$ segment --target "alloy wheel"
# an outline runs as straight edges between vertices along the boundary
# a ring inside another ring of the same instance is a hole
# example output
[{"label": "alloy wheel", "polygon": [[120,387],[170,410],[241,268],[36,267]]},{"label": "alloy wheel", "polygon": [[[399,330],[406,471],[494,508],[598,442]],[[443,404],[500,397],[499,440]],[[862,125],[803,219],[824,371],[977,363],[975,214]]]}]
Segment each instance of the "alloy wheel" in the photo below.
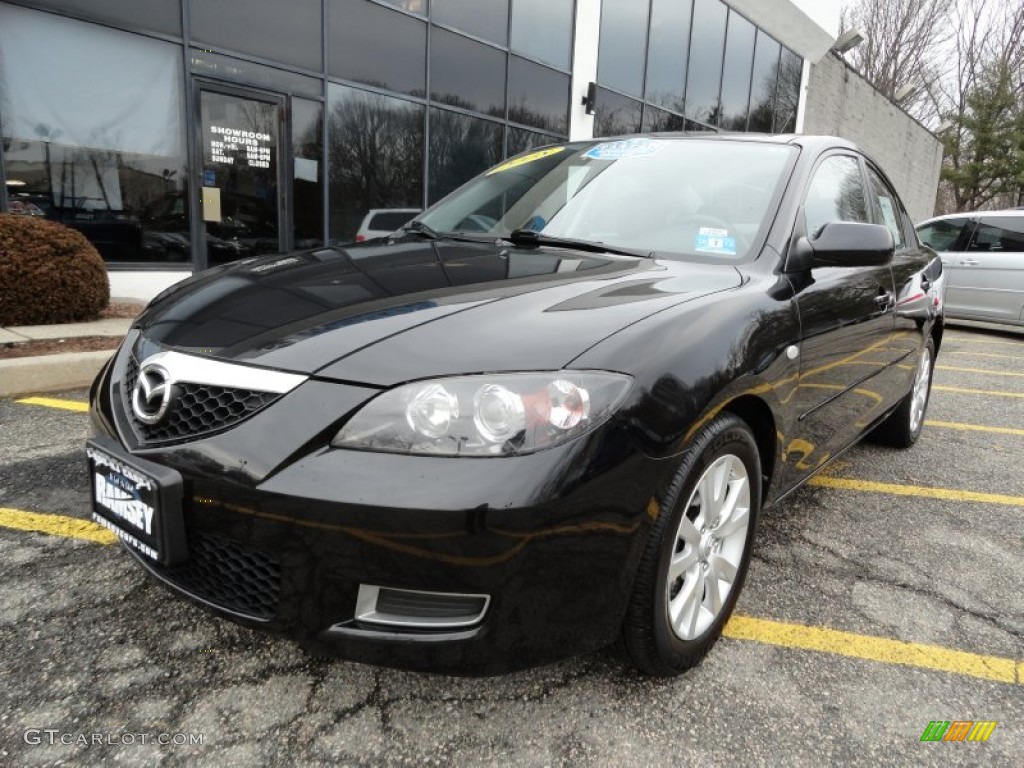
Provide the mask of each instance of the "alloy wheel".
[{"label": "alloy wheel", "polygon": [[675,544],[668,568],[666,596],[669,622],[676,636],[687,641],[697,638],[711,626],[719,615],[736,580],[745,549],[750,518],[750,481],[745,464],[738,456],[726,453],[707,467],[694,487],[676,533]]},{"label": "alloy wheel", "polygon": [[910,430],[912,434],[918,430],[924,415],[928,399],[931,370],[931,350],[926,346],[922,352],[912,390],[910,414]]}]

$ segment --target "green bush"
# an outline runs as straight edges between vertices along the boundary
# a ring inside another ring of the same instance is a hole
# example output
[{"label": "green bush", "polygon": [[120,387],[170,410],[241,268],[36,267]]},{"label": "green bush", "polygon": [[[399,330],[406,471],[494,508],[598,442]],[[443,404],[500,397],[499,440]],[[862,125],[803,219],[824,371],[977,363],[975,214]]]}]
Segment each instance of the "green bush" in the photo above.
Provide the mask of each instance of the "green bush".
[{"label": "green bush", "polygon": [[92,244],[79,232],[59,224],[30,216],[0,214],[0,326],[63,323],[94,319],[109,303],[109,284],[104,262]]}]

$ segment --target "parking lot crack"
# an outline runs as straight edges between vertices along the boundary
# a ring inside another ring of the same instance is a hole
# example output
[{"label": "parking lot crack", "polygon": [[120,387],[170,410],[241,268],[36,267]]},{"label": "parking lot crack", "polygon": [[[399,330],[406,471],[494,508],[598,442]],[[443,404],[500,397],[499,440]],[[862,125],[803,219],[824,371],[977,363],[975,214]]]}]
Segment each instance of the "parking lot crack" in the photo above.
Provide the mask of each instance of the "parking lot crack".
[{"label": "parking lot crack", "polygon": [[[849,575],[858,579],[908,591],[937,601],[959,614],[965,614],[978,619],[1019,640],[1024,638],[1024,633],[1018,628],[1011,625],[1004,616],[991,610],[980,610],[939,591],[924,585],[935,583],[935,578],[915,564],[907,562],[900,563],[918,575],[924,584],[918,584],[901,577],[889,576],[879,572],[878,568],[857,560],[825,542],[809,536],[804,532],[800,537],[807,543],[830,554],[845,565],[848,570],[844,575]],[[891,559],[891,554],[875,549],[858,554],[858,558],[867,555],[883,559]],[[864,618],[871,619],[871,617],[861,613]]]}]

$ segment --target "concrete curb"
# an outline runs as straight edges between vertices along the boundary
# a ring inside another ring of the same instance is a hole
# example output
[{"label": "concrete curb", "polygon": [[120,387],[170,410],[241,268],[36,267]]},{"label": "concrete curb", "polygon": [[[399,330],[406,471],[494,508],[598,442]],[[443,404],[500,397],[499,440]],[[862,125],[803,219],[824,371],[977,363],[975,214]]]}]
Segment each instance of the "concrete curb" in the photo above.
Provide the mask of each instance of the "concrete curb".
[{"label": "concrete curb", "polygon": [[89,386],[106,361],[115,354],[115,350],[101,350],[97,351],[64,353],[0,360],[0,397],[12,397],[30,394],[52,392]]}]

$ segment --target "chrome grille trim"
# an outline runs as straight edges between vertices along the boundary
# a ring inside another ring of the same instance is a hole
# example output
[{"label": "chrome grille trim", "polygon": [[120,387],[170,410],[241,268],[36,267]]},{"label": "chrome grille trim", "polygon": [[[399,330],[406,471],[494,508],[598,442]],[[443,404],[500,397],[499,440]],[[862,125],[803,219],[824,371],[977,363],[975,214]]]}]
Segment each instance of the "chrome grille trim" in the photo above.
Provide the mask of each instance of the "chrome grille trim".
[{"label": "chrome grille trim", "polygon": [[[118,380],[123,421],[139,447],[175,444],[201,439],[229,429],[263,409],[308,379],[306,375],[275,371],[195,356],[168,350],[149,355],[140,365],[132,351],[125,350],[126,354],[119,358]],[[162,366],[168,375],[168,382],[174,391],[167,414],[155,424],[145,424],[137,417],[132,406],[132,392],[141,366],[153,362]]]},{"label": "chrome grille trim", "polygon": [[151,355],[139,365],[158,364],[168,372],[172,384],[195,384],[219,387],[243,389],[280,394],[284,394],[294,389],[307,379],[306,375],[275,371],[186,354],[174,351],[164,351]]}]

